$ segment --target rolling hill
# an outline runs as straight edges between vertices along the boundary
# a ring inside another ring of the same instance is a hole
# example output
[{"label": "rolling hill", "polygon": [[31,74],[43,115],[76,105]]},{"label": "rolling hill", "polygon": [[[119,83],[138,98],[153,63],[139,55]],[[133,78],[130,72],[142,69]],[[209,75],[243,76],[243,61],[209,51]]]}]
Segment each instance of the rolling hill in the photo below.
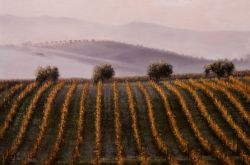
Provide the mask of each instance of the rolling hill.
[{"label": "rolling hill", "polygon": [[[105,41],[72,40],[64,42],[58,42],[29,45],[19,46],[0,46],[0,56],[1,62],[0,77],[3,79],[19,79],[34,78],[34,72],[38,66],[51,65],[57,66],[60,70],[61,76],[67,78],[74,77],[83,78],[90,78],[92,73],[93,67],[98,64],[108,63],[113,65],[116,71],[116,76],[141,76],[146,74],[147,67],[150,63],[161,60],[169,62],[173,65],[175,74],[194,73],[202,73],[204,65],[212,62],[211,60],[201,59],[182,55],[172,52],[149,48],[141,46],[109,41]],[[249,61],[245,60],[246,61],[234,61],[237,70],[249,69]]]},{"label": "rolling hill", "polygon": [[223,58],[243,58],[250,53],[250,32],[248,31],[243,32],[237,31],[196,31],[185,29],[172,28],[162,25],[137,21],[121,25],[104,25],[70,18],[41,16],[42,17],[19,17],[8,15],[0,15],[0,32],[1,36],[0,40],[0,44],[15,43],[20,43],[28,41],[36,42],[61,40],[80,39],[85,39],[108,40],[130,43],[130,44],[139,45],[167,50],[184,54],[188,54],[196,57],[200,57],[212,59]]}]

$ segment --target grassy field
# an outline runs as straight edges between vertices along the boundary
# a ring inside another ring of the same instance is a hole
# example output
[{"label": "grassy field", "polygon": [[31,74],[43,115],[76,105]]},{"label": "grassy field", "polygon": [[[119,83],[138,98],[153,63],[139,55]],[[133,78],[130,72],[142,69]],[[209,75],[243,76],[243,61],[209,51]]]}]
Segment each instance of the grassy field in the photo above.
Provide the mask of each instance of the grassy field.
[{"label": "grassy field", "polygon": [[250,76],[218,80],[214,78],[208,79],[183,80],[179,79],[157,83],[148,81],[118,82],[99,83],[95,85],[87,82],[73,81],[60,81],[56,83],[48,82],[41,84],[34,82],[27,82],[9,81],[0,83],[0,148],[1,162],[7,164],[92,164],[203,164],[249,164],[250,160]]}]

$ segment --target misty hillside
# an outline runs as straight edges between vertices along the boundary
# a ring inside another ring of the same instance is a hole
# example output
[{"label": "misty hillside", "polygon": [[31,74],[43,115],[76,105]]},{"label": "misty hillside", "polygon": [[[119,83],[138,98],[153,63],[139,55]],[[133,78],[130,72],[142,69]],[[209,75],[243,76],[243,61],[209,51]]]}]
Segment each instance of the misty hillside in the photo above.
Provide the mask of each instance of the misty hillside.
[{"label": "misty hillside", "polygon": [[243,58],[250,53],[250,32],[224,31],[207,32],[205,31],[195,31],[183,29],[172,28],[165,26],[156,24],[140,22],[133,22],[123,25],[112,26],[110,25],[104,25],[88,22],[70,18],[42,17],[35,17],[29,18],[6,15],[2,15],[0,18],[0,44],[15,43],[20,43],[30,41],[34,42],[77,39],[87,39],[106,40],[110,40],[129,43],[137,45],[137,44],[160,49],[168,50],[184,54],[188,54],[197,57],[201,57],[213,59],[220,58]]},{"label": "misty hillside", "polygon": [[[208,60],[195,58],[177,54],[177,53],[148,48],[144,47],[116,42],[108,41],[99,41],[77,40],[78,41],[56,42],[52,44],[47,44],[19,46],[0,46],[0,78],[34,78],[34,72],[38,66],[51,65],[57,66],[60,70],[62,77],[69,77],[90,78],[92,73],[93,67],[98,64],[108,63],[114,65],[116,72],[116,76],[137,76],[146,74],[147,67],[150,63],[161,60],[171,63],[174,67],[174,73],[178,74],[187,73],[202,73],[204,64],[212,62]],[[247,69],[250,63],[246,61],[236,62],[237,69]]]}]

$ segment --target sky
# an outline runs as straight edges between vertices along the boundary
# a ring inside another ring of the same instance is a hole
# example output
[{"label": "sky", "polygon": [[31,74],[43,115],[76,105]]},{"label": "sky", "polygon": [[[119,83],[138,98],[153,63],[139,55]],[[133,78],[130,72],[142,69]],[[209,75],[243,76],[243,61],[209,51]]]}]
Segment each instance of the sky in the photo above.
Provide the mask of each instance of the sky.
[{"label": "sky", "polygon": [[163,24],[172,27],[184,28],[196,30],[230,30],[243,31],[250,30],[250,0],[0,0],[0,15],[6,14],[31,17],[38,16],[45,16],[68,17],[77,18],[82,20],[106,24],[125,24],[132,21],[142,21]]}]

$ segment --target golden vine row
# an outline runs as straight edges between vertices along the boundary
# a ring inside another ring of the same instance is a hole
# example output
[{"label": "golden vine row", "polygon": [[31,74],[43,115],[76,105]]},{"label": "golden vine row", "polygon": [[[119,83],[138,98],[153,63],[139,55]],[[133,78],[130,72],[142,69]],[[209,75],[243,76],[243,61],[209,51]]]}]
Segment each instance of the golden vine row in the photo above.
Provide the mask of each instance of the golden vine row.
[{"label": "golden vine row", "polygon": [[232,89],[241,93],[246,98],[249,103],[250,101],[250,93],[246,90],[240,86],[236,84],[232,83],[229,83],[222,80],[216,80],[216,83],[221,84],[219,85],[224,86],[228,88]]},{"label": "golden vine row", "polygon": [[80,104],[79,117],[77,123],[77,137],[76,142],[72,155],[71,164],[75,164],[77,161],[80,155],[80,147],[83,141],[83,130],[84,124],[83,126],[84,120],[84,119],[86,108],[86,101],[89,91],[89,83],[85,83],[83,86],[81,93],[80,100]]},{"label": "golden vine row", "polygon": [[[208,124],[209,126],[220,140],[231,150],[235,152],[237,151],[237,144],[234,140],[227,137],[227,136],[217,123],[211,117],[207,111],[206,107],[205,106],[200,98],[200,97],[193,87],[190,86],[190,85],[183,83],[180,81],[176,81],[177,84],[183,88],[189,91],[194,98],[198,106],[198,108],[201,114]],[[193,83],[192,85],[193,85],[196,87],[197,84]]]},{"label": "golden vine row", "polygon": [[95,142],[94,157],[95,155],[93,162],[95,164],[101,164],[101,153],[102,149],[101,140],[101,121],[102,105],[102,83],[103,82],[99,81],[97,87],[96,105],[95,122]]},{"label": "golden vine row", "polygon": [[165,81],[164,85],[177,96],[178,99],[182,108],[182,110],[187,120],[190,125],[192,130],[193,130],[194,134],[200,143],[206,151],[211,151],[211,145],[208,141],[207,138],[205,138],[201,131],[200,131],[198,127],[194,121],[194,120],[186,102],[183,96],[178,89],[171,84],[166,82]]},{"label": "golden vine row", "polygon": [[154,82],[150,82],[151,86],[158,92],[161,97],[164,104],[165,111],[170,123],[171,127],[171,129],[178,142],[180,148],[182,152],[187,153],[188,151],[188,144],[186,140],[183,137],[179,129],[178,128],[177,123],[175,117],[175,116],[172,111],[166,94],[160,86]]},{"label": "golden vine row", "polygon": [[71,100],[72,100],[75,89],[76,91],[77,83],[75,82],[71,84],[67,93],[62,107],[59,124],[58,127],[58,131],[56,137],[56,139],[50,151],[48,156],[44,162],[45,165],[49,165],[53,163],[55,160],[61,145],[64,132],[65,128],[65,124],[67,119],[68,112]]},{"label": "golden vine row", "polygon": [[232,76],[230,76],[229,79],[230,81],[244,89],[248,91],[249,93],[250,91],[250,87],[246,84],[245,84],[236,78]]},{"label": "golden vine row", "polygon": [[1,107],[7,102],[8,102],[15,93],[24,87],[24,84],[22,83],[15,85],[8,90],[7,93],[6,93],[1,97],[3,97],[0,102],[0,107]]},{"label": "golden vine row", "polygon": [[30,84],[21,92],[13,103],[8,113],[6,118],[3,123],[2,125],[1,123],[0,130],[0,140],[3,137],[6,131],[9,127],[12,121],[13,121],[13,117],[15,116],[17,110],[20,105],[24,100],[31,92],[37,85],[36,83],[32,83]]},{"label": "golden vine row", "polygon": [[30,121],[33,113],[36,107],[38,102],[42,95],[46,90],[47,89],[52,85],[52,82],[48,81],[50,82],[45,82],[37,91],[31,101],[31,102],[28,107],[27,110],[24,115],[22,119],[20,127],[17,135],[13,141],[10,147],[10,148],[7,149],[4,155],[4,159],[8,160],[7,159],[12,157],[17,151],[19,147],[23,141],[24,138]]},{"label": "golden vine row", "polygon": [[[221,128],[213,121],[207,112],[207,111],[204,105],[200,99],[196,91],[186,84],[178,80],[176,80],[175,83],[176,84],[182,88],[190,92],[191,94],[194,98],[203,117],[206,118],[207,121],[210,127],[219,138],[225,143],[229,143],[228,146],[230,147],[234,147],[232,143],[223,132]],[[192,118],[191,114],[186,114],[187,118],[189,118],[188,120],[191,125],[191,127],[193,130],[195,135],[202,145],[205,150],[211,153],[225,164],[234,164],[234,161],[227,155],[222,152],[217,152],[221,150],[217,147],[211,146],[211,145],[206,138],[200,131],[199,129],[194,122]],[[183,97],[178,91],[177,89],[173,89],[172,91],[178,96],[182,105],[184,111],[188,111],[184,113],[190,113],[190,111],[187,107],[187,105]],[[218,148],[216,149],[211,149],[213,148]],[[171,87],[168,88],[171,89]],[[235,149],[236,151],[236,146]]]},{"label": "golden vine row", "polygon": [[155,122],[154,111],[153,107],[152,100],[148,92],[144,86],[140,81],[138,84],[139,89],[140,89],[144,96],[146,101],[148,114],[150,125],[151,130],[153,138],[156,143],[158,149],[161,153],[165,154],[168,162],[168,164],[174,165],[178,165],[179,164],[177,160],[175,160],[175,159],[171,153],[169,153],[168,148],[166,144],[162,139],[157,129]]},{"label": "golden vine row", "polygon": [[139,152],[141,164],[146,165],[144,164],[149,164],[149,160],[148,156],[145,151],[145,147],[142,144],[140,136],[139,130],[138,130],[137,117],[133,95],[130,84],[127,81],[126,84],[126,90],[128,98],[130,114],[131,118],[132,124],[133,135],[135,139],[137,145],[137,149]]},{"label": "golden vine row", "polygon": [[65,83],[63,82],[56,84],[55,86],[50,92],[46,100],[46,102],[44,108],[43,114],[42,121],[39,127],[39,132],[37,136],[36,137],[35,141],[33,142],[32,146],[28,151],[23,161],[22,160],[22,164],[28,164],[33,158],[37,153],[37,152],[39,149],[43,138],[45,134],[45,132],[48,126],[48,122],[50,113],[52,109],[53,104],[57,94],[63,88]]},{"label": "golden vine row", "polygon": [[121,124],[120,119],[121,121],[119,106],[119,93],[117,85],[117,82],[114,82],[113,85],[113,91],[114,99],[113,97],[114,107],[114,117],[115,133],[115,141],[117,153],[117,164],[122,165],[124,164],[123,152],[124,152],[123,146],[121,142]]},{"label": "golden vine row", "polygon": [[[243,106],[242,105],[232,93],[232,92],[229,91],[224,85],[216,84],[211,82],[207,82],[212,88],[217,90],[220,91],[225,94],[228,99],[229,99],[231,103],[233,103],[241,116],[248,124],[249,126],[250,124],[250,116]],[[205,82],[204,79],[203,82]],[[217,82],[219,82],[218,79]]]},{"label": "golden vine row", "polygon": [[246,147],[250,149],[250,140],[247,136],[245,132],[236,124],[232,117],[228,112],[224,106],[223,105],[221,101],[217,99],[217,98],[214,94],[208,87],[210,87],[212,88],[209,83],[205,82],[204,85],[199,82],[191,80],[192,84],[196,86],[196,87],[201,89],[212,99],[214,104],[217,108],[221,114],[223,118],[230,126],[234,131],[239,139],[246,145]]},{"label": "golden vine row", "polygon": [[[188,120],[188,122],[191,126],[191,128],[194,132],[196,137],[200,142],[205,149],[210,150],[211,146],[210,147],[209,143],[199,130],[199,129],[195,124],[193,120],[192,116],[189,111],[188,108],[187,104],[186,104],[185,100],[178,90],[172,85],[169,83],[165,81],[163,83],[166,88],[171,91],[176,95],[179,100],[182,107],[182,111],[183,111],[185,115]],[[188,147],[189,152],[189,156],[191,160],[194,164],[209,164],[209,163],[203,160],[201,154],[197,151],[194,149],[190,150]],[[178,127],[177,125],[174,127],[177,127],[176,129],[180,129]],[[189,143],[184,139],[186,141],[187,145]]]}]

